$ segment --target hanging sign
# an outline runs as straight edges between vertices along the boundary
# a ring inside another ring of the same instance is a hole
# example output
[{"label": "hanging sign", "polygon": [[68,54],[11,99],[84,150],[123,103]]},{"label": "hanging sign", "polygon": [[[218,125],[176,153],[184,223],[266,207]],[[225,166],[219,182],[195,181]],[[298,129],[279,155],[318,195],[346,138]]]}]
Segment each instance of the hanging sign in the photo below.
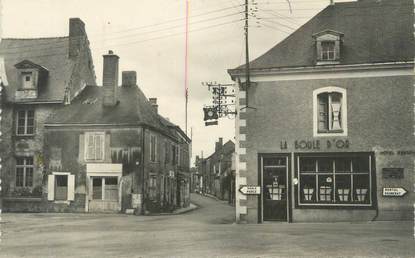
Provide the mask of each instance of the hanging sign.
[{"label": "hanging sign", "polygon": [[383,196],[388,197],[400,197],[404,196],[407,192],[406,189],[399,187],[395,187],[397,188],[383,188]]},{"label": "hanging sign", "polygon": [[242,194],[249,195],[259,195],[261,192],[261,190],[260,186],[250,185],[244,185],[240,187],[239,190]]}]

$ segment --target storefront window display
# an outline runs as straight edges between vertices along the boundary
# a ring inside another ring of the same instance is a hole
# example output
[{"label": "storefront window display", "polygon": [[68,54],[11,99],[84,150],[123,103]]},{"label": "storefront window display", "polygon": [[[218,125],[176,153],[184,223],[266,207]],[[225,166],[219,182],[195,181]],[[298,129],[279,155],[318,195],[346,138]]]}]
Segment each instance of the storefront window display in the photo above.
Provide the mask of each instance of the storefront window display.
[{"label": "storefront window display", "polygon": [[298,202],[299,206],[357,206],[372,206],[372,201],[373,180],[372,175],[372,156],[369,154],[331,154],[318,156],[304,155],[297,155],[297,171],[299,183],[298,184]]}]

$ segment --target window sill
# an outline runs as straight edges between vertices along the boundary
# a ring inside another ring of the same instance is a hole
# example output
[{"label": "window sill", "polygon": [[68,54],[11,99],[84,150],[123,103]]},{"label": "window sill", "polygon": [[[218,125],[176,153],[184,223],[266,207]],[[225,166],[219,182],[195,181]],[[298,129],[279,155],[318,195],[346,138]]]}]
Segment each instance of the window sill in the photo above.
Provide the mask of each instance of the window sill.
[{"label": "window sill", "polygon": [[69,200],[63,201],[65,200],[55,200],[54,203],[57,204],[68,204],[69,206],[70,202]]},{"label": "window sill", "polygon": [[347,132],[344,130],[339,130],[333,131],[335,130],[329,131],[322,131],[318,130],[314,135],[314,137],[322,137],[339,136],[347,136]]},{"label": "window sill", "polygon": [[21,138],[28,138],[33,137],[36,135],[34,134],[16,134],[13,136]]},{"label": "window sill", "polygon": [[340,61],[338,60],[318,60],[316,63],[316,65],[331,65],[340,64]]}]

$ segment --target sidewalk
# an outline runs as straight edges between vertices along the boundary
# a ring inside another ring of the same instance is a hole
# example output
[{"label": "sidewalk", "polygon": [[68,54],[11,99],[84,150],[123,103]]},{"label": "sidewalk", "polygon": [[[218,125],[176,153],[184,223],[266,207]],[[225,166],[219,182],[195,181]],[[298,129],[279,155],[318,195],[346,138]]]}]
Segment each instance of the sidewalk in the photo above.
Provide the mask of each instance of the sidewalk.
[{"label": "sidewalk", "polygon": [[145,216],[156,216],[173,215],[177,215],[189,212],[195,210],[199,208],[198,206],[192,203],[189,203],[191,204],[187,207],[182,208],[174,210],[174,211],[169,213],[167,212],[165,213],[149,214]]}]

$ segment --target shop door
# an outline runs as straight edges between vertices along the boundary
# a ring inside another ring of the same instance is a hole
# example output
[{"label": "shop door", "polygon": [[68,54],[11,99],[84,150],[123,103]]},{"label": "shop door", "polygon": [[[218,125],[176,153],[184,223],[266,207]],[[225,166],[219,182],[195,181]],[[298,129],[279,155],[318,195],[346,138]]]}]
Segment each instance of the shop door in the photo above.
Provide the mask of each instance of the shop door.
[{"label": "shop door", "polygon": [[287,221],[288,207],[288,198],[287,200],[288,192],[288,157],[262,157],[262,187],[263,191],[262,198],[263,221]]}]

